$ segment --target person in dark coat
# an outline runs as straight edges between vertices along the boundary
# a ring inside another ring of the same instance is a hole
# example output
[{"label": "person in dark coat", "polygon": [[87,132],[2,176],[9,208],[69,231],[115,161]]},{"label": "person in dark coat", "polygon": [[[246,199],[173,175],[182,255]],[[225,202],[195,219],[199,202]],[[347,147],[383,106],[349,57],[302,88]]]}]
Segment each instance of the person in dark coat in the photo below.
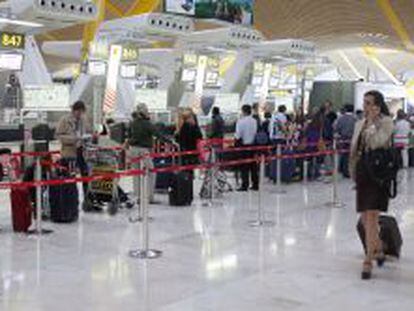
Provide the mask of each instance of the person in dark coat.
[{"label": "person in dark coat", "polygon": [[[197,123],[196,119],[191,110],[187,110],[182,113],[180,118],[178,127],[176,135],[176,139],[181,151],[192,151],[197,150],[197,146],[198,140],[203,138],[200,128]],[[198,164],[198,159],[197,155],[189,155],[184,157],[183,158],[183,164]]]}]

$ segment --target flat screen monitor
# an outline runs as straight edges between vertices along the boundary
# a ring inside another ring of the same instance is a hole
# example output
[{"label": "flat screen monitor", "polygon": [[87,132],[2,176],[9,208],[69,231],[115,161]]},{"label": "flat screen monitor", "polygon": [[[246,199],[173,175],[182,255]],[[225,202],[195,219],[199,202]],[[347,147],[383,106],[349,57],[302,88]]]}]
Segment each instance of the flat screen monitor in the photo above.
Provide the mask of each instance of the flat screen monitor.
[{"label": "flat screen monitor", "polygon": [[196,73],[197,73],[196,69],[183,69],[182,74],[182,81],[185,82],[191,82],[195,81],[196,77]]},{"label": "flat screen monitor", "polygon": [[165,0],[164,3],[165,11],[169,13],[181,14],[185,15],[194,16],[196,12],[195,11],[195,4],[196,0]]},{"label": "flat screen monitor", "polygon": [[104,61],[92,61],[92,60],[88,62],[88,73],[89,75],[98,76],[102,76],[106,74],[107,65],[106,64]]},{"label": "flat screen monitor", "polygon": [[0,69],[3,70],[7,70],[20,71],[22,70],[23,62],[23,54],[17,53],[3,53],[5,54],[0,54]]},{"label": "flat screen monitor", "polygon": [[120,72],[121,77],[123,78],[127,78],[132,79],[136,78],[137,68],[138,67],[134,64],[124,64],[126,65],[121,65]]},{"label": "flat screen monitor", "polygon": [[251,84],[255,86],[262,86],[263,82],[263,76],[254,76],[253,75]]},{"label": "flat screen monitor", "polygon": [[169,13],[182,14],[193,16],[199,18],[216,19],[225,21],[236,24],[249,25],[253,25],[254,13],[254,0],[214,0],[216,1],[208,0],[164,0],[165,4],[165,11]]},{"label": "flat screen monitor", "polygon": [[218,72],[212,71],[207,71],[205,77],[205,83],[208,85],[216,85],[218,84],[219,74]]}]

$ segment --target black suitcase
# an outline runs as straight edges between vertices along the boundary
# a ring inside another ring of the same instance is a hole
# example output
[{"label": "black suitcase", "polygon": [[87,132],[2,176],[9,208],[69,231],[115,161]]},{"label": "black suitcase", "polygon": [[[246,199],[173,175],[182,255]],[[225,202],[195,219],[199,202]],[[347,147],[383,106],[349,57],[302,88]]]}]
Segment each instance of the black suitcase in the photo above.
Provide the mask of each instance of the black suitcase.
[{"label": "black suitcase", "polygon": [[[160,172],[156,174],[156,178],[155,189],[158,192],[162,192],[166,193],[167,192],[169,188],[174,174],[171,172]],[[154,159],[154,167],[157,168],[163,168],[170,167],[173,165],[173,161],[171,157],[168,157],[164,158],[158,158]]]},{"label": "black suitcase", "polygon": [[192,204],[193,196],[193,176],[192,172],[183,171],[181,172],[174,173],[171,177],[169,191],[169,204],[172,206],[189,206]]},{"label": "black suitcase", "polygon": [[[66,223],[77,222],[79,215],[79,194],[76,183],[69,184],[65,184],[53,186],[49,186],[50,217],[52,222],[61,223]],[[55,178],[60,179],[58,178],[64,179],[72,176],[68,171],[58,169],[56,171]],[[64,161],[66,160],[61,160],[60,164],[69,168],[71,166]]]},{"label": "black suitcase", "polygon": [[76,184],[62,184],[64,185],[52,186],[49,188],[50,208],[50,216],[52,222],[61,223],[69,223],[74,222],[78,220],[79,212],[79,205],[78,190]]},{"label": "black suitcase", "polygon": [[409,164],[408,163],[409,167],[414,167],[414,148],[410,148],[409,150],[408,148]]},{"label": "black suitcase", "polygon": [[[384,254],[398,258],[399,258],[401,251],[401,247],[403,243],[401,234],[399,229],[398,224],[394,217],[385,215],[381,215],[379,218],[380,232],[380,237],[383,243],[384,249]],[[357,230],[365,251],[366,251],[365,238],[365,232],[363,224],[360,218],[357,225]]]}]

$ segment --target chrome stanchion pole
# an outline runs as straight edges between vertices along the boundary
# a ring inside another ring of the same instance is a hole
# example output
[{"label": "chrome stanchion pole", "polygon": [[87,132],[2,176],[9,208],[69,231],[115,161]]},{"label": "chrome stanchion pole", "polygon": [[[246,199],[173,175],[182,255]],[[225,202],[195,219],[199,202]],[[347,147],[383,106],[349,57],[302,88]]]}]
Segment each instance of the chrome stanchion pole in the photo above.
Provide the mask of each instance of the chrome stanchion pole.
[{"label": "chrome stanchion pole", "polygon": [[276,175],[277,173],[276,180],[276,189],[275,193],[278,194],[284,194],[287,192],[283,189],[282,188],[282,180],[281,176],[282,172],[282,146],[283,145],[279,144],[277,146],[277,151],[276,156],[277,154],[276,165]]},{"label": "chrome stanchion pole", "polygon": [[[144,206],[143,208],[144,202],[144,198],[143,193],[148,192],[148,188],[146,191],[144,188],[144,180],[146,176],[141,176],[139,179],[139,198],[138,209],[138,213],[137,217],[131,217],[129,218],[130,222],[134,223],[143,221],[144,217],[143,212],[144,214]],[[144,159],[141,159],[139,163],[139,170],[143,171],[144,169],[145,171],[145,164]],[[150,217],[148,217],[148,222],[154,220]]]},{"label": "chrome stanchion pole", "polygon": [[[37,184],[36,189],[36,220],[35,229],[28,232],[30,234],[34,234],[39,235],[52,233],[54,231],[47,229],[43,229],[42,226],[42,205],[43,201],[42,192],[42,186]],[[35,181],[40,182],[42,181],[42,173],[41,160],[40,156],[36,158],[35,167]]]},{"label": "chrome stanchion pole", "polygon": [[309,165],[308,161],[304,158],[303,161],[303,181],[306,185],[308,182],[308,175]]},{"label": "chrome stanchion pole", "polygon": [[162,251],[157,250],[149,248],[149,219],[148,214],[149,200],[148,193],[149,181],[148,183],[149,177],[149,173],[150,173],[149,169],[145,166],[145,172],[143,178],[143,187],[142,187],[144,191],[140,194],[142,210],[143,220],[141,226],[141,232],[143,249],[131,250],[128,255],[133,258],[144,259],[153,259],[158,258],[162,255]]},{"label": "chrome stanchion pole", "polygon": [[258,202],[258,219],[254,221],[249,222],[250,226],[255,227],[264,226],[271,227],[269,226],[274,226],[274,222],[272,221],[268,221],[264,219],[264,215],[262,203],[263,193],[264,184],[265,166],[265,156],[263,153],[260,157],[259,181]]},{"label": "chrome stanchion pole", "polygon": [[326,206],[330,207],[334,207],[338,208],[343,207],[346,205],[344,203],[340,202],[338,195],[338,175],[339,159],[339,155],[337,145],[337,141],[335,138],[333,141],[334,167],[333,169],[332,196],[332,201],[327,203]]}]

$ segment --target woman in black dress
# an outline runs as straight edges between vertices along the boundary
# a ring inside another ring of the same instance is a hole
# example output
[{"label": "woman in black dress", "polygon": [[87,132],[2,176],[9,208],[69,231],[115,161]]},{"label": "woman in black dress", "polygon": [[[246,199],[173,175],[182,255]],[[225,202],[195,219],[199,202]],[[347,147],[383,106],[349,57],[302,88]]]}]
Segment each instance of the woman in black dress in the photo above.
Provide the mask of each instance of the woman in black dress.
[{"label": "woman in black dress", "polygon": [[379,212],[387,212],[389,199],[387,193],[372,177],[370,173],[369,164],[364,159],[364,155],[369,151],[384,148],[392,148],[393,121],[390,116],[388,108],[381,93],[377,91],[369,91],[364,96],[364,111],[365,117],[356,124],[351,146],[350,173],[353,179],[356,183],[357,200],[356,205],[358,213],[361,213],[361,218],[365,229],[366,247],[366,256],[363,264],[362,279],[371,279],[372,261],[376,259],[379,266],[383,264],[385,259],[382,242],[379,237]]}]

